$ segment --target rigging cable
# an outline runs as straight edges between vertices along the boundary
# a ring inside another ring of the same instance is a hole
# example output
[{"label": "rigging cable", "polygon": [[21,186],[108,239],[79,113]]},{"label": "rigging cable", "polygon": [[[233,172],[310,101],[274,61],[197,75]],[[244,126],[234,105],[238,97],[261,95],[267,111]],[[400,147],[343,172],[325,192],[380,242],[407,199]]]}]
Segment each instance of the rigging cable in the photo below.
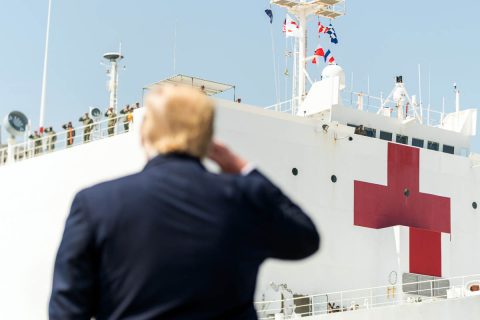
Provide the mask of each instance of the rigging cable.
[{"label": "rigging cable", "polygon": [[289,50],[288,43],[288,39],[289,38],[285,37],[285,49],[284,53],[285,57],[285,70],[284,74],[285,76],[284,80],[285,84],[285,90],[284,94],[285,98],[284,101],[287,101],[288,99],[288,82],[289,76],[288,63],[288,59],[290,54],[288,48]]},{"label": "rigging cable", "polygon": [[274,36],[273,30],[273,26],[274,25],[270,24],[270,31],[272,47],[272,56],[274,73],[274,77],[275,95],[275,100],[277,105],[276,110],[278,107],[279,102],[280,104],[279,91],[278,86],[279,80],[277,70],[276,55]]}]

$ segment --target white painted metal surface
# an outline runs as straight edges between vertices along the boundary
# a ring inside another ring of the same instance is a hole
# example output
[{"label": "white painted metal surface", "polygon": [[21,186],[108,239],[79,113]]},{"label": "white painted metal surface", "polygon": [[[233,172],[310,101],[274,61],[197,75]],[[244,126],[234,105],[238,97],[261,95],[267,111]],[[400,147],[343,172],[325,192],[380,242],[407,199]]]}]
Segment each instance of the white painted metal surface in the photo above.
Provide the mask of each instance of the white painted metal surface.
[{"label": "white painted metal surface", "polygon": [[[387,185],[387,141],[352,134],[354,130],[327,117],[304,118],[225,101],[219,101],[216,131],[217,137],[232,145],[241,154],[255,163],[310,214],[322,234],[322,246],[320,252],[305,261],[295,262],[266,261],[259,275],[256,301],[265,300],[271,283],[284,284],[295,294],[305,295],[377,286],[388,286],[392,271],[397,272],[399,282],[403,272],[408,271],[409,257],[409,243],[407,227],[393,227],[377,230],[353,226],[353,185],[355,180]],[[1,205],[0,216],[0,250],[2,254],[2,271],[0,275],[0,318],[33,319],[45,319],[54,258],[70,203],[75,192],[89,185],[124,175],[140,169],[146,163],[135,131],[48,154],[6,166],[0,166],[0,180],[9,182],[0,184]],[[477,273],[480,267],[480,253],[472,249],[472,243],[480,243],[480,212],[472,207],[472,202],[479,201],[480,167],[473,168],[471,158],[430,150],[420,149],[420,191],[451,198],[451,236],[442,234],[442,277],[450,277]],[[338,110],[330,110],[340,118],[358,110],[340,106]],[[136,111],[135,118],[141,118],[141,109]],[[292,168],[298,169],[298,175],[292,175]],[[371,114],[384,120],[399,121]],[[337,177],[336,183],[331,182],[332,174]]]}]

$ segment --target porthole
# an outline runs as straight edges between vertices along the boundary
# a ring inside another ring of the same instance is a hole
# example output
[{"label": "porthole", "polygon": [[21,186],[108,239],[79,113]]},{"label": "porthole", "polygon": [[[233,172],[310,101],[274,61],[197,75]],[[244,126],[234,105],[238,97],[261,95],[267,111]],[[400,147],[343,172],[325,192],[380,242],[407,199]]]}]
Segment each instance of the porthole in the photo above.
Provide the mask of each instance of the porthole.
[{"label": "porthole", "polygon": [[477,209],[478,205],[477,202],[473,202],[472,205],[473,209]]},{"label": "porthole", "polygon": [[297,168],[293,168],[292,170],[292,174],[295,176],[297,176],[299,172]]},{"label": "porthole", "polygon": [[337,181],[337,179],[336,175],[332,175],[331,177],[331,181],[334,183],[338,182]]},{"label": "porthole", "polygon": [[410,194],[410,190],[407,188],[405,188],[403,192],[405,197],[409,197]]},{"label": "porthole", "polygon": [[353,137],[350,136],[348,139],[349,141],[353,141]]}]

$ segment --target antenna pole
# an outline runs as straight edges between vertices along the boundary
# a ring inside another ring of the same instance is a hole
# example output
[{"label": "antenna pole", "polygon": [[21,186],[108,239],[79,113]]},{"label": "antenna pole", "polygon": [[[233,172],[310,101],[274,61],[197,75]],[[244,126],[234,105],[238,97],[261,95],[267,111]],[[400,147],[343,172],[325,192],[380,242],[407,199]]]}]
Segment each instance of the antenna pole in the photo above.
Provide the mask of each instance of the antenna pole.
[{"label": "antenna pole", "polygon": [[445,114],[445,97],[443,97],[442,100],[442,110],[441,121],[441,125],[443,125],[444,118]]},{"label": "antenna pole", "polygon": [[306,80],[306,76],[305,72],[306,68],[306,61],[307,31],[306,29],[307,25],[307,21],[305,12],[301,12],[298,17],[299,19],[299,28],[300,32],[299,43],[299,54],[298,61],[299,65],[298,70],[298,106],[302,102],[305,95],[306,87],[305,89]]},{"label": "antenna pole", "polygon": [[420,116],[423,123],[423,109],[422,94],[421,77],[421,66],[422,65],[418,64],[418,83],[419,89],[418,87],[419,93],[419,98],[420,112]]},{"label": "antenna pole", "polygon": [[367,93],[369,97],[370,94],[370,77],[368,73],[367,78]]},{"label": "antenna pole", "polygon": [[39,122],[40,132],[43,133],[44,129],[45,110],[46,104],[46,85],[47,81],[48,61],[49,43],[49,39],[51,20],[51,16],[52,0],[49,0],[48,5],[47,27],[46,32],[45,48],[44,59],[43,70],[42,89],[41,94],[40,115]]},{"label": "antenna pole", "polygon": [[427,124],[430,125],[431,109],[431,73],[429,69],[428,78],[428,117]]},{"label": "antenna pole", "polygon": [[174,40],[173,57],[173,71],[175,75],[176,73],[176,60],[177,42],[177,22],[175,23],[174,36]]},{"label": "antenna pole", "polygon": [[456,84],[455,85],[455,101],[456,113],[459,113],[460,111],[460,90],[458,88]]},{"label": "antenna pole", "polygon": [[431,105],[431,72],[429,69],[428,78],[428,100],[429,98],[428,102],[429,108]]}]

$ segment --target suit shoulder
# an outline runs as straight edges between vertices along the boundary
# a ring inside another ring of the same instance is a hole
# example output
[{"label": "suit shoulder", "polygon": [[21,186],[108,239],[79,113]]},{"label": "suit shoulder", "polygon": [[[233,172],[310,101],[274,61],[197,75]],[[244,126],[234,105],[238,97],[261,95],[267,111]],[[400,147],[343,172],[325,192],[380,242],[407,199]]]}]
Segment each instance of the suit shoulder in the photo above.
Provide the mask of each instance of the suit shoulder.
[{"label": "suit shoulder", "polygon": [[238,182],[241,188],[251,191],[255,193],[260,191],[266,188],[276,188],[274,184],[259,171],[256,169],[246,175],[238,177]]},{"label": "suit shoulder", "polygon": [[80,191],[77,195],[87,198],[95,198],[98,196],[105,196],[116,193],[116,191],[120,191],[124,189],[132,190],[139,182],[141,178],[141,173],[136,173],[134,174],[114,179],[97,184],[86,188]]}]

